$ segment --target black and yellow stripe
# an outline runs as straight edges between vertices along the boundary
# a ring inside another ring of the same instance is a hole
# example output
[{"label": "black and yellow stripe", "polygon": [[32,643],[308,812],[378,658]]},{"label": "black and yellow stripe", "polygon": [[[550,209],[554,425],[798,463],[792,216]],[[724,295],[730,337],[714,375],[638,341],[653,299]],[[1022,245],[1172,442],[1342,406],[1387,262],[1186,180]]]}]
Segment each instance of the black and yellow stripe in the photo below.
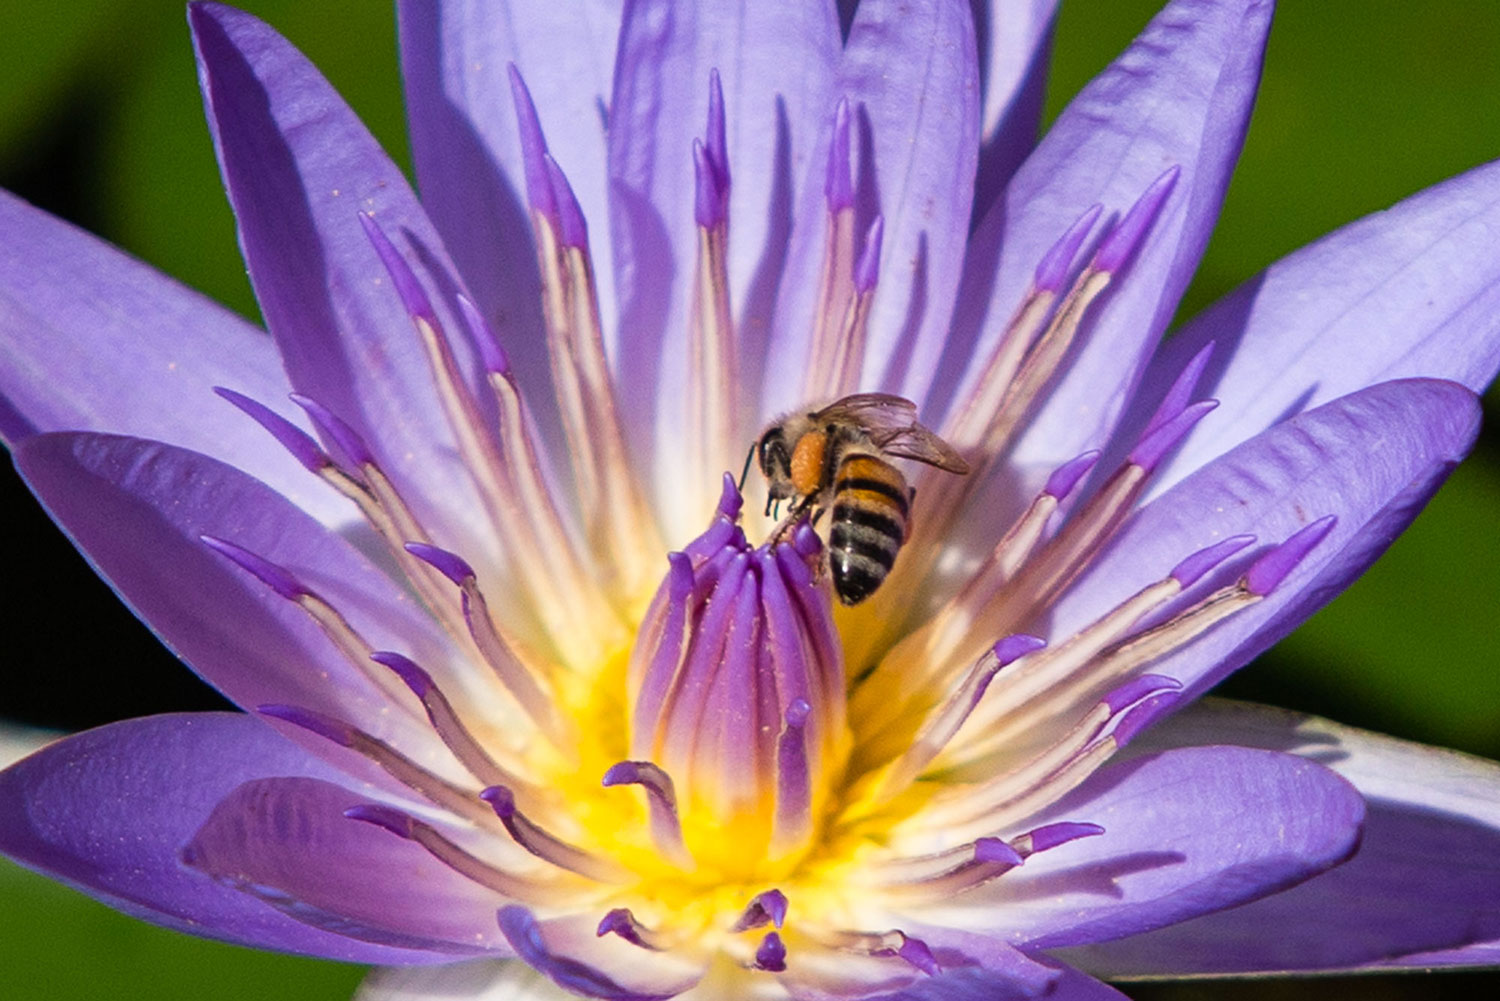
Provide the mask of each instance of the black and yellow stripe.
[{"label": "black and yellow stripe", "polygon": [[835,591],[843,604],[854,605],[870,596],[886,578],[906,537],[909,512],[908,490],[904,479],[894,467],[872,455],[854,454],[842,458],[833,483],[830,534],[830,561]]}]

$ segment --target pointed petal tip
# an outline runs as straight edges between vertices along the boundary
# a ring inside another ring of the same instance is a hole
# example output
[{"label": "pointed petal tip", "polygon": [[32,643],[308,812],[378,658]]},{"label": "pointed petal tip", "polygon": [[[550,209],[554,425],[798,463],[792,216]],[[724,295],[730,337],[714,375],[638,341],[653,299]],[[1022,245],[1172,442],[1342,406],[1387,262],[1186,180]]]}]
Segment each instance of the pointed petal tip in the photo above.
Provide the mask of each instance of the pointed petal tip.
[{"label": "pointed petal tip", "polygon": [[1245,574],[1244,585],[1250,593],[1265,596],[1274,591],[1329,533],[1337,525],[1336,515],[1328,515],[1303,527],[1278,546],[1256,560]]}]

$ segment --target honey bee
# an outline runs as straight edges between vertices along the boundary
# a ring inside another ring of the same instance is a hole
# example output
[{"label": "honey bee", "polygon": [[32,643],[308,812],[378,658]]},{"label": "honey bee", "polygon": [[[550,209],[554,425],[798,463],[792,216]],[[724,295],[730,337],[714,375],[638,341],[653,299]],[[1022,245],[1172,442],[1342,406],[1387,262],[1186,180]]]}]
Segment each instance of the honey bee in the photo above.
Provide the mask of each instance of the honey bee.
[{"label": "honey bee", "polygon": [[947,442],[916,421],[916,405],[903,397],[876,392],[849,395],[817,411],[788,415],[767,428],[752,447],[745,469],[754,458],[768,483],[766,514],[771,515],[783,501],[791,501],[787,526],[809,512],[813,521],[830,509],[829,560],[835,593],[843,604],[853,606],[872,596],[888,575],[907,536],[914,492],[888,458],[907,458],[956,474],[966,474],[970,467]]}]

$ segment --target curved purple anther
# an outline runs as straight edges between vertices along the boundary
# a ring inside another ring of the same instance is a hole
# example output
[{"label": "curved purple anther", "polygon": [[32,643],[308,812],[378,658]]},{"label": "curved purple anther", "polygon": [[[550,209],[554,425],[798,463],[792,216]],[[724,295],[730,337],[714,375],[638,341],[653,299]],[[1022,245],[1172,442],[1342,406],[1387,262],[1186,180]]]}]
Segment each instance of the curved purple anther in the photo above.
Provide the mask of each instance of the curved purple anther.
[{"label": "curved purple anther", "polygon": [[788,908],[788,901],[784,893],[778,889],[773,889],[757,894],[750,902],[730,930],[737,933],[761,927],[769,923],[778,929],[783,928]]},{"label": "curved purple anther", "polygon": [[1029,854],[1043,852],[1082,838],[1103,835],[1106,829],[1097,824],[1082,822],[1058,822],[1037,828],[1026,835],[1030,842]]},{"label": "curved purple anther", "polygon": [[501,820],[513,817],[516,809],[514,794],[508,787],[501,785],[495,785],[483,789],[479,794],[479,798],[489,804],[496,814]]},{"label": "curved purple anther", "polygon": [[361,804],[348,808],[342,812],[344,817],[378,826],[404,839],[411,840],[415,834],[415,822],[411,817],[400,811],[386,806],[374,804]]},{"label": "curved purple anther", "polygon": [[451,552],[429,544],[413,542],[407,542],[403,548],[410,554],[432,566],[456,585],[463,586],[465,582],[476,578],[475,573],[468,563],[459,556]]},{"label": "curved purple anther", "polygon": [[658,948],[646,939],[646,929],[634,917],[632,912],[627,908],[615,908],[607,913],[598,924],[596,931],[598,938],[613,934],[636,946],[657,952]]},{"label": "curved purple anther", "polygon": [[735,479],[731,473],[724,472],[720,496],[716,509],[716,515],[731,522],[737,521],[743,505],[743,499]]},{"label": "curved purple anther", "polygon": [[428,673],[404,655],[390,651],[377,651],[370,654],[370,659],[392,670],[418,698],[424,698],[434,689],[434,682]]},{"label": "curved purple anther", "polygon": [[1166,691],[1180,690],[1182,686],[1180,681],[1169,676],[1152,674],[1144,674],[1120,685],[1105,695],[1102,701],[1113,715],[1145,698]]},{"label": "curved purple anther", "polygon": [[727,201],[730,185],[729,160],[728,156],[725,105],[720,75],[716,68],[711,68],[709,80],[709,99],[704,144],[716,174],[716,186],[722,198]]},{"label": "curved purple anther", "polygon": [[359,211],[358,218],[366,236],[375,250],[401,300],[404,308],[411,317],[422,319],[434,328],[438,326],[437,316],[427,293],[403,256],[391,242],[371,213]]},{"label": "curved purple anther", "polygon": [[607,788],[622,785],[641,785],[655,799],[674,812],[676,808],[675,788],[670,776],[665,770],[650,761],[619,761],[610,767],[602,778],[602,785]]},{"label": "curved purple anther", "polygon": [[895,951],[895,955],[928,976],[936,976],[941,972],[941,968],[930,948],[921,940],[902,933],[902,945]]},{"label": "curved purple anther", "polygon": [[801,556],[809,559],[819,554],[823,548],[821,540],[808,522],[804,520],[792,531],[792,545],[795,551]]},{"label": "curved purple anther", "polygon": [[1215,349],[1215,342],[1209,342],[1202,347],[1179,373],[1142,433],[1148,434],[1178,415],[1187,407],[1199,380]]},{"label": "curved purple anther", "polygon": [[1254,595],[1265,596],[1275,589],[1329,533],[1338,521],[1335,515],[1328,515],[1302,528],[1282,543],[1255,561],[1247,571],[1244,578],[1245,589]]},{"label": "curved purple anther", "polygon": [[1078,218],[1046,253],[1039,262],[1034,273],[1034,285],[1037,291],[1056,293],[1060,291],[1066,282],[1080,247],[1091,231],[1103,209],[1103,204],[1095,203]]},{"label": "curved purple anther", "polygon": [[214,392],[252,418],[269,433],[308,470],[318,474],[333,462],[312,437],[259,402],[225,387],[214,387]]},{"label": "curved purple anther", "polygon": [[1042,492],[1060,501],[1066,498],[1087,473],[1092,469],[1101,454],[1099,450],[1090,450],[1070,460],[1059,467],[1050,475]]},{"label": "curved purple anther", "polygon": [[1218,406],[1218,400],[1202,400],[1187,407],[1174,417],[1143,436],[1129,455],[1129,461],[1148,472],[1153,471],[1164,456],[1208,413]]},{"label": "curved purple anther", "polygon": [[757,948],[755,953],[754,966],[758,969],[769,972],[784,972],[786,968],[786,948],[781,938],[777,932],[772,931],[766,934]]},{"label": "curved purple anther", "polygon": [[214,536],[201,535],[199,540],[210,548],[224,556],[268,586],[284,599],[295,600],[311,592],[283,568],[244,548]]},{"label": "curved purple anther", "polygon": [[853,271],[853,279],[856,291],[863,294],[873,291],[878,282],[880,257],[882,244],[884,223],[882,215],[877,215],[867,230],[863,247]]},{"label": "curved purple anther", "polygon": [[357,466],[376,465],[375,457],[362,437],[347,423],[314,399],[299,393],[293,393],[288,397],[306,412],[321,434],[334,441],[349,461]]},{"label": "curved purple anther", "polygon": [[617,1001],[659,1001],[682,992],[692,985],[684,984],[665,994],[643,994],[618,983],[603,971],[580,960],[552,951],[543,934],[541,924],[527,908],[512,904],[500,908],[496,913],[496,920],[503,936],[520,959],[571,994]]},{"label": "curved purple anther", "polygon": [[1024,858],[1012,845],[997,837],[984,837],[976,840],[974,844],[974,861],[978,863],[995,864],[1022,865]]},{"label": "curved purple anther", "polygon": [[259,714],[287,722],[313,733],[341,746],[350,748],[354,744],[356,731],[348,724],[329,716],[296,706],[281,704],[262,704],[255,709]]},{"label": "curved purple anther", "polygon": [[557,212],[559,236],[562,246],[586,250],[588,246],[587,223],[575,194],[563,171],[550,154],[544,154],[543,159]]},{"label": "curved purple anther", "polygon": [[1114,229],[1105,237],[1096,254],[1092,266],[1097,271],[1111,273],[1120,271],[1133,255],[1157,216],[1165,200],[1172,190],[1181,172],[1180,166],[1174,165],[1162,174],[1149,186]]},{"label": "curved purple anther", "polygon": [[1182,699],[1181,692],[1169,691],[1146,698],[1125,713],[1111,735],[1118,747],[1122,748],[1129,744],[1142,731],[1154,723],[1171,710]]},{"label": "curved purple anther", "polygon": [[1177,580],[1182,589],[1190,587],[1210,571],[1227,559],[1256,541],[1256,536],[1245,534],[1230,537],[1197,551],[1180,562],[1171,572],[1169,576]]},{"label": "curved purple anther", "polygon": [[539,212],[551,220],[556,220],[557,207],[544,159],[547,152],[547,146],[531,96],[517,67],[512,63],[507,65],[520,142],[528,200],[533,211]]},{"label": "curved purple anther", "polygon": [[712,161],[711,156],[701,141],[694,139],[692,149],[695,185],[694,204],[694,215],[696,224],[705,229],[711,229],[723,223],[726,217],[725,212],[726,199],[719,185],[718,171]]},{"label": "curved purple anther", "polygon": [[1005,636],[993,645],[992,652],[1002,667],[1007,665],[1031,653],[1043,648],[1047,645],[1045,640],[1029,634],[1019,633]]},{"label": "curved purple anther", "polygon": [[508,376],[510,372],[508,358],[497,336],[476,305],[465,295],[459,294],[455,296],[464,321],[479,352],[483,364],[487,372]]},{"label": "curved purple anther", "polygon": [[829,213],[834,214],[853,207],[853,187],[851,161],[850,122],[850,106],[847,98],[841,98],[835,108],[825,179],[825,197]]}]

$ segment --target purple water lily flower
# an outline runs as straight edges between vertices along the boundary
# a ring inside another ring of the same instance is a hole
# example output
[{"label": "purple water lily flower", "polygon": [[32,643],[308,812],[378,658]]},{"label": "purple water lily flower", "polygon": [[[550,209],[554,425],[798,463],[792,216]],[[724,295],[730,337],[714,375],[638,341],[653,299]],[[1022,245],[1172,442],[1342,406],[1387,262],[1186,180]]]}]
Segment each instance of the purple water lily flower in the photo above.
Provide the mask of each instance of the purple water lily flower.
[{"label": "purple water lily flower", "polygon": [[[916,998],[1119,997],[1096,978],[1495,962],[1500,945],[1500,767],[1256,707],[1184,704],[1275,641],[1359,574],[1404,527],[1474,441],[1480,390],[1500,366],[1500,285],[1493,281],[1500,164],[1474,170],[1292,255],[1155,348],[1205,244],[1249,117],[1272,5],[1258,0],[1174,0],[1022,161],[1038,115],[1037,54],[1054,5],[995,1],[979,21],[961,0],[863,0],[843,35],[832,3],[516,5],[455,2],[398,6],[420,199],[303,56],[258,20],[216,4],[189,9],[208,117],[269,336],[13,197],[0,197],[0,425],[31,488],[99,570],[176,653],[249,713],[154,716],[72,736],[0,773],[0,850],[145,920],[236,943],[402,968],[373,977],[367,996]],[[846,402],[860,429],[845,447],[783,455],[803,484],[779,522],[746,449],[769,424]]]}]

